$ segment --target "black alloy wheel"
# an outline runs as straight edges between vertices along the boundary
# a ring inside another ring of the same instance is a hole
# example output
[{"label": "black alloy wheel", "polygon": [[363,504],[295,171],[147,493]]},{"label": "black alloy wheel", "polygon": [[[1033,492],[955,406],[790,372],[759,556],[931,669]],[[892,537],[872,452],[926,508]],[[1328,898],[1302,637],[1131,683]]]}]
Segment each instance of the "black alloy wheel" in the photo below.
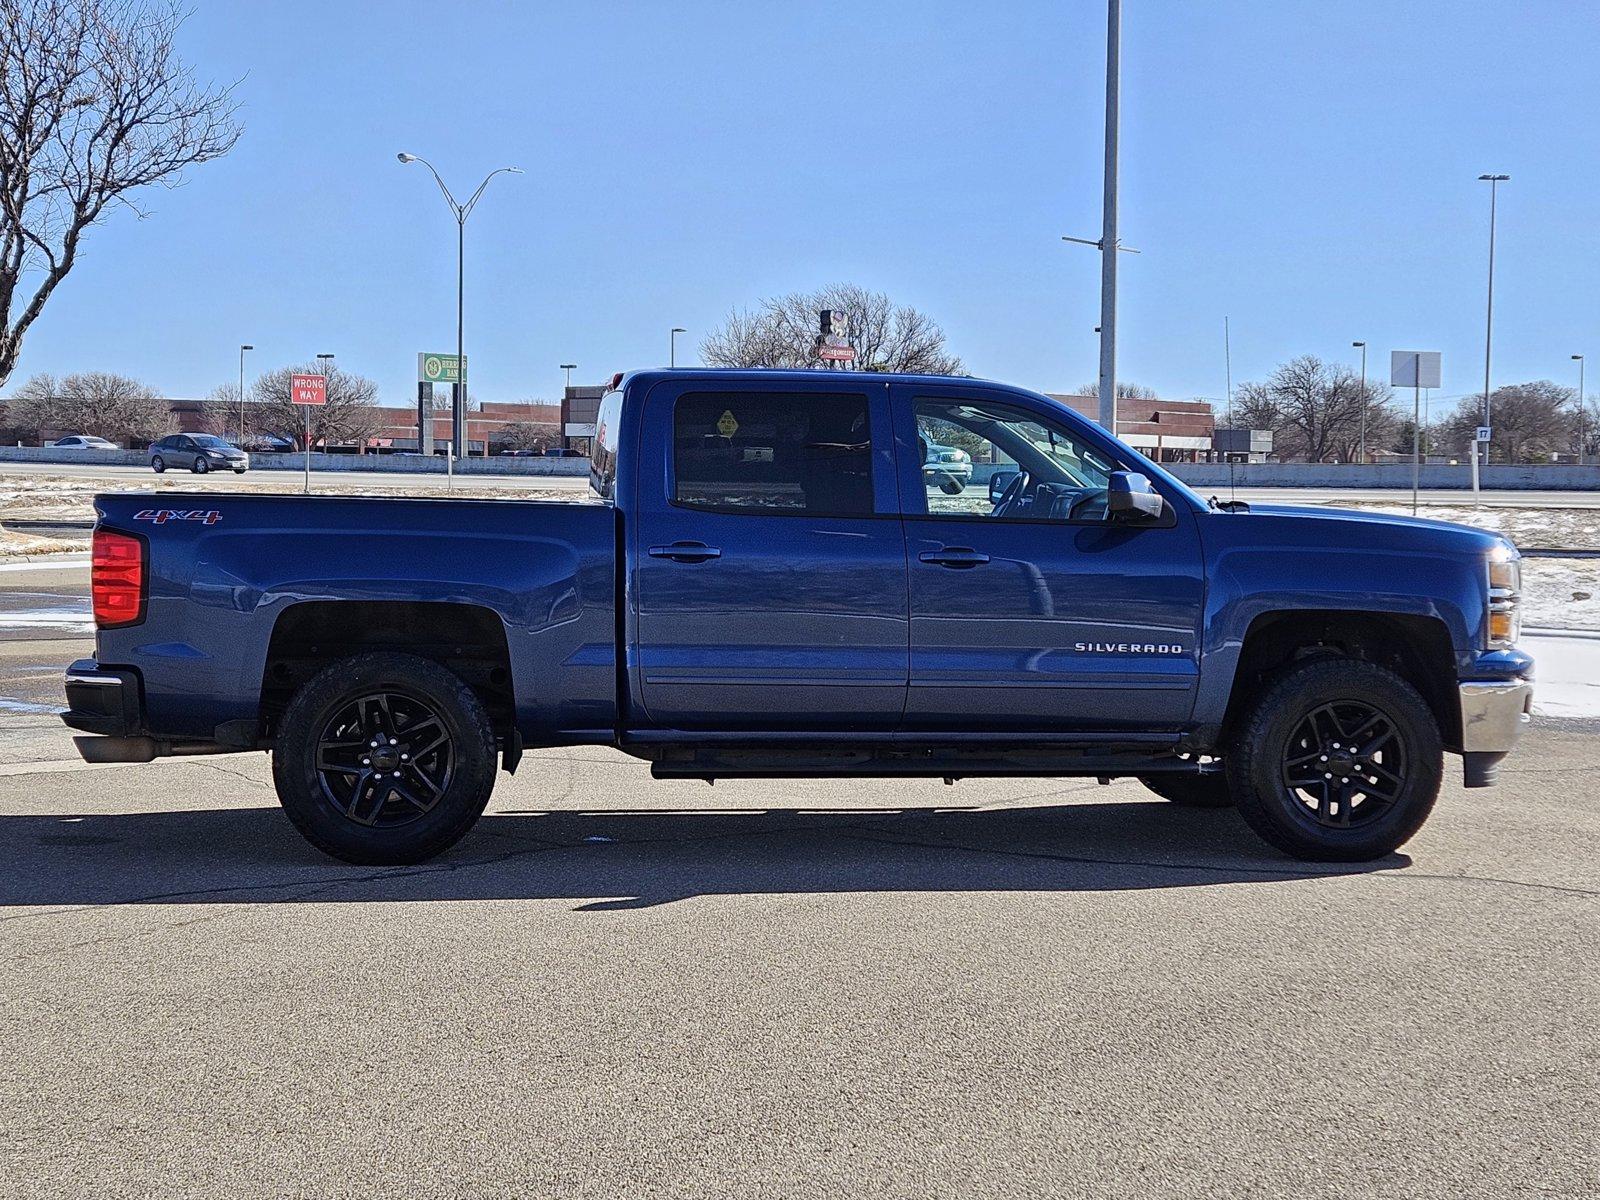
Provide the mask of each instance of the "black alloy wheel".
[{"label": "black alloy wheel", "polygon": [[1376,705],[1357,700],[1343,700],[1319,706],[1303,717],[1292,732],[1282,752],[1282,781],[1292,801],[1298,802],[1317,824],[1337,829],[1371,824],[1399,799],[1406,785],[1406,750],[1393,718]]},{"label": "black alloy wheel", "polygon": [[418,697],[391,691],[380,691],[356,697],[328,718],[318,738],[315,768],[324,797],[349,820],[366,827],[390,828],[416,821],[433,809],[450,786],[455,758],[453,742],[439,713]]}]

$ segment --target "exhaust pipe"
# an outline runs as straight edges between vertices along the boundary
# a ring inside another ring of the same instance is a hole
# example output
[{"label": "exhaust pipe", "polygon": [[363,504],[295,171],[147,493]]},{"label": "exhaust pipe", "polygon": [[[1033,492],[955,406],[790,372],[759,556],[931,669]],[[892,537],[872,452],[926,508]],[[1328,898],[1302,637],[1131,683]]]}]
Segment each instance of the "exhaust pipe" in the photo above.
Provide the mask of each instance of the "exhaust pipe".
[{"label": "exhaust pipe", "polygon": [[192,741],[174,741],[141,736],[74,736],[73,741],[83,760],[89,763],[145,763],[160,757],[238,753],[240,748],[225,746],[214,742]]}]

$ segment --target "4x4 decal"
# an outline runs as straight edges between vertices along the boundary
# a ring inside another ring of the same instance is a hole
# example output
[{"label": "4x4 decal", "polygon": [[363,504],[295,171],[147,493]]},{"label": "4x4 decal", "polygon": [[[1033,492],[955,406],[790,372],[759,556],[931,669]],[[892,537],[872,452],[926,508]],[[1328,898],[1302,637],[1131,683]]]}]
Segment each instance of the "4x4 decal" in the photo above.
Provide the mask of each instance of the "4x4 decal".
[{"label": "4x4 decal", "polygon": [[210,526],[220,521],[222,514],[217,510],[142,509],[135,513],[132,519],[153,522],[159,525],[171,521],[197,521]]}]

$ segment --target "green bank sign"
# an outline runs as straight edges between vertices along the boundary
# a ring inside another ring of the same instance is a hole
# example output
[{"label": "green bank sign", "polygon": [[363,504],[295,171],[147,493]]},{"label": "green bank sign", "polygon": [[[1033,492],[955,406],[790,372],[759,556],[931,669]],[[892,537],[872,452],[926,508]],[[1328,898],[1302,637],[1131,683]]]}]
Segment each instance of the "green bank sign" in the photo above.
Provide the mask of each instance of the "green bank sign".
[{"label": "green bank sign", "polygon": [[460,381],[460,372],[458,368],[458,357],[454,354],[442,354],[422,352],[418,354],[418,368],[417,381],[423,383],[456,383]]}]

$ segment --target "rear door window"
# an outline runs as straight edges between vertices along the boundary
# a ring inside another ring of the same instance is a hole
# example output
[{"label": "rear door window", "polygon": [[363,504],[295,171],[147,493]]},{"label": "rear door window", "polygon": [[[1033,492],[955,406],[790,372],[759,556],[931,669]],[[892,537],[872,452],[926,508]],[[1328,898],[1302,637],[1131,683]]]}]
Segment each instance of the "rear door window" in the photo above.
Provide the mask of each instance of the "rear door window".
[{"label": "rear door window", "polygon": [[704,509],[800,515],[869,516],[874,512],[869,401],[863,393],[745,393],[690,393],[679,398],[674,409],[673,500],[678,505]]}]

